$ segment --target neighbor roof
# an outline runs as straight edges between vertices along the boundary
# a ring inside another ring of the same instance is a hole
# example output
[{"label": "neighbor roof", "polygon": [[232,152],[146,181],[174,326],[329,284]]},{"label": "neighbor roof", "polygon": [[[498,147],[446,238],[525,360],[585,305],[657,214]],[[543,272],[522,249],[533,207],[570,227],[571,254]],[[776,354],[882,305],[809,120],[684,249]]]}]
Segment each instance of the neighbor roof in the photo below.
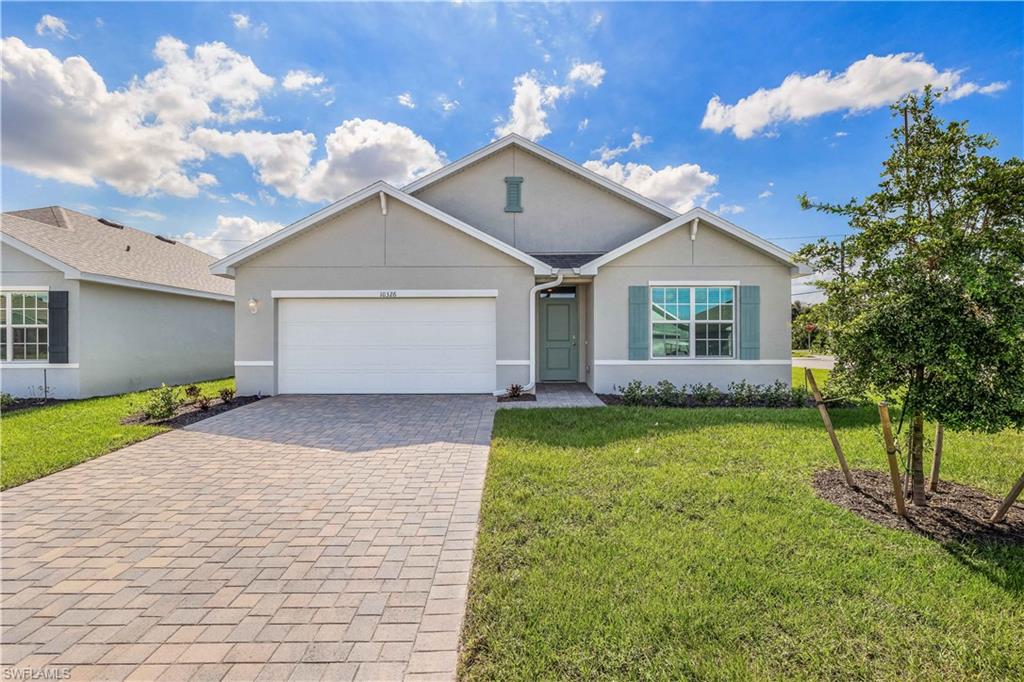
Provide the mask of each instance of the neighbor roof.
[{"label": "neighbor roof", "polygon": [[189,246],[111,221],[104,222],[94,217],[59,206],[5,212],[0,219],[0,239],[5,243],[62,271],[70,279],[80,279],[222,300],[233,300],[234,283],[208,273],[215,258]]}]

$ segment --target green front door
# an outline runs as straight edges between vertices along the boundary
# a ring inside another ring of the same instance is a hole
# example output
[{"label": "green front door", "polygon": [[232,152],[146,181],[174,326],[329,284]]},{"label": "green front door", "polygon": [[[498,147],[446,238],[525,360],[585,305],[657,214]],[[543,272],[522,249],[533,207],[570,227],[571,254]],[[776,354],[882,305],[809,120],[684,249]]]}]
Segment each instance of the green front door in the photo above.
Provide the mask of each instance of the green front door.
[{"label": "green front door", "polygon": [[552,290],[541,293],[540,304],[540,351],[539,381],[578,381],[578,310],[575,287],[559,287]]}]

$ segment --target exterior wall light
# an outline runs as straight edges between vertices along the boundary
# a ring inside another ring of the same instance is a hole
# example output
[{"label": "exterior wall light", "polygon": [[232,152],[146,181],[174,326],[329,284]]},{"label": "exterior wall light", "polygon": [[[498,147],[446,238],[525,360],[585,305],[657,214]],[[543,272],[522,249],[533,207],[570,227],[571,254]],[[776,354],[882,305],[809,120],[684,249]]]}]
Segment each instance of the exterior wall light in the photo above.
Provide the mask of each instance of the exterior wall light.
[{"label": "exterior wall light", "polygon": [[256,314],[259,309],[259,301],[254,298],[250,298],[248,302],[248,306],[249,310],[252,314]]}]

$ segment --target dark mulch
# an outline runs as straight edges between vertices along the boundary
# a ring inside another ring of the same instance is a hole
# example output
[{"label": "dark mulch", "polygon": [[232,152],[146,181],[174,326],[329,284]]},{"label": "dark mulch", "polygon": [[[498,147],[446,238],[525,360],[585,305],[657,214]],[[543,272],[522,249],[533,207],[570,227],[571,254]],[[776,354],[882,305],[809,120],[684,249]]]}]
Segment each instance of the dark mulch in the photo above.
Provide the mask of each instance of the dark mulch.
[{"label": "dark mulch", "polygon": [[31,408],[61,404],[70,401],[58,399],[47,399],[17,398],[10,404],[3,407],[3,413],[8,413]]},{"label": "dark mulch", "polygon": [[512,402],[533,402],[537,399],[535,394],[524,393],[516,397],[512,397],[505,395],[497,397],[497,402],[501,403]]},{"label": "dark mulch", "polygon": [[240,407],[259,400],[259,396],[236,396],[230,403],[226,403],[219,399],[212,400],[208,409],[202,410],[194,404],[186,404],[179,407],[174,416],[161,420],[150,420],[141,412],[130,415],[120,421],[124,424],[146,424],[166,426],[172,428],[180,428],[227,411]]},{"label": "dark mulch", "polygon": [[813,485],[819,497],[851,511],[868,520],[890,528],[912,531],[941,543],[996,543],[1012,545],[1024,545],[1024,507],[1018,503],[1012,506],[1003,522],[992,524],[988,520],[1002,501],[975,488],[957,483],[941,481],[937,493],[928,493],[929,507],[917,507],[907,504],[907,518],[902,518],[894,510],[891,482],[888,474],[876,471],[856,470],[852,472],[856,486],[853,490],[847,486],[841,470],[818,471],[813,478]]},{"label": "dark mulch", "polygon": [[[807,402],[800,404],[772,404],[762,401],[758,401],[748,404],[739,405],[732,401],[727,395],[713,402],[700,402],[689,395],[684,402],[670,405],[662,405],[651,402],[643,405],[647,407],[698,408],[760,407],[767,407],[781,409],[812,407],[816,404],[809,398]],[[607,405],[627,405],[621,394],[596,394]],[[835,404],[831,407],[843,407],[848,405]]]}]

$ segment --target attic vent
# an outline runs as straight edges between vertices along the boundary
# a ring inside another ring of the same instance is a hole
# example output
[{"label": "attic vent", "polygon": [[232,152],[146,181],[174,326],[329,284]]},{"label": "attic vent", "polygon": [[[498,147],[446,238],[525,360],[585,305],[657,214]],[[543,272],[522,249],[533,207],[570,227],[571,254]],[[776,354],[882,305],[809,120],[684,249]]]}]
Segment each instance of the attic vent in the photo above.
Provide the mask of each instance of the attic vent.
[{"label": "attic vent", "polygon": [[99,218],[98,221],[103,224],[112,227],[119,229],[124,229],[124,225],[105,218]]},{"label": "attic vent", "polygon": [[506,189],[506,201],[505,212],[523,212],[522,201],[522,189],[523,177],[505,177]]},{"label": "attic vent", "polygon": [[154,235],[158,240],[171,244],[176,244],[176,241],[167,237],[160,235]]}]

